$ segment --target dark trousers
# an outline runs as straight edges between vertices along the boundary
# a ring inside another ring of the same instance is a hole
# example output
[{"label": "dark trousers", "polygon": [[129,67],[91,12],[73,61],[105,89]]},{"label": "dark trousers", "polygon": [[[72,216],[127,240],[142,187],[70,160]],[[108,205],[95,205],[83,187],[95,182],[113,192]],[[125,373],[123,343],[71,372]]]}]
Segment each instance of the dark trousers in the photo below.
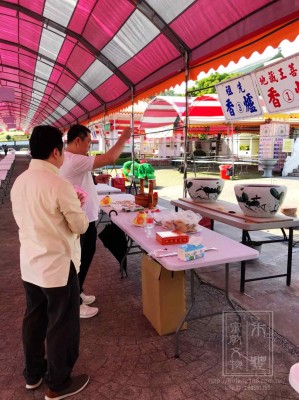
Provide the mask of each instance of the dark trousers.
[{"label": "dark trousers", "polygon": [[84,234],[80,236],[81,248],[81,260],[80,271],[78,275],[79,280],[80,292],[81,294],[83,291],[83,285],[94,255],[96,250],[97,231],[96,228],[95,221],[89,223],[89,226],[87,230]]},{"label": "dark trousers", "polygon": [[[79,310],[79,287],[77,274],[74,266],[71,262],[69,277],[66,286],[53,288],[43,288],[27,282],[23,282],[26,294],[26,310],[23,321],[23,327],[22,331],[25,362],[24,376],[28,384],[35,384],[47,371],[46,380],[49,388],[54,391],[62,390],[68,386],[71,372],[79,354],[80,329]],[[47,350],[47,364],[45,360],[45,339]]]}]

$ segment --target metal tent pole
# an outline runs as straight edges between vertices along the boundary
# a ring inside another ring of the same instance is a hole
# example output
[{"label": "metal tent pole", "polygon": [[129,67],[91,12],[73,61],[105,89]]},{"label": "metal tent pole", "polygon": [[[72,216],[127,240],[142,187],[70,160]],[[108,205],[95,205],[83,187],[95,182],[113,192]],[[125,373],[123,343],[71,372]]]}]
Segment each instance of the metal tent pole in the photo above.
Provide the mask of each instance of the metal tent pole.
[{"label": "metal tent pole", "polygon": [[[135,157],[135,145],[134,128],[134,89],[135,88],[131,87],[131,99],[132,103],[131,114],[131,120],[132,138],[132,159],[133,163],[134,163]],[[133,165],[133,171],[134,169],[134,164]]]},{"label": "metal tent pole", "polygon": [[106,142],[106,129],[105,131],[106,125],[106,102],[104,105],[104,121],[103,119],[104,123],[104,151],[106,154],[107,149]]},{"label": "metal tent pole", "polygon": [[134,88],[135,87],[131,86],[131,100],[132,104],[131,121],[131,131],[132,129],[131,138],[132,138],[131,143],[131,155],[132,165],[131,169],[132,173],[131,182],[129,187],[129,191],[131,194],[131,189],[133,186],[135,194],[137,194],[137,188],[135,180],[135,164],[134,166],[135,158],[135,150],[134,131]]},{"label": "metal tent pole", "polygon": [[185,103],[186,101],[185,115],[186,115],[184,127],[184,172],[183,177],[184,181],[183,188],[183,198],[187,197],[187,189],[186,185],[187,173],[187,156],[188,136],[187,138],[188,130],[188,111],[189,105],[188,96],[188,92],[189,70],[189,55],[187,51],[185,51],[185,60],[184,58],[185,64]]}]

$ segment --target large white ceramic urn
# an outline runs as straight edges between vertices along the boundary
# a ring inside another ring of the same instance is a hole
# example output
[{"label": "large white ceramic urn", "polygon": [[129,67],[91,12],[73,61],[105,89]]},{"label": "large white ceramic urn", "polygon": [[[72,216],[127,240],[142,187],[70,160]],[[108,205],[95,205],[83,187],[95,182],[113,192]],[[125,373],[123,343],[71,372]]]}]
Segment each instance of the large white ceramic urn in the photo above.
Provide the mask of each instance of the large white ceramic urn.
[{"label": "large white ceramic urn", "polygon": [[215,202],[218,198],[222,191],[224,185],[224,181],[220,178],[191,178],[186,180],[186,186],[189,194],[192,199],[196,202]]},{"label": "large white ceramic urn", "polygon": [[239,205],[244,214],[250,216],[264,218],[269,218],[275,216],[275,215],[284,201],[287,190],[287,186],[272,184],[236,184],[234,187],[236,197]]}]

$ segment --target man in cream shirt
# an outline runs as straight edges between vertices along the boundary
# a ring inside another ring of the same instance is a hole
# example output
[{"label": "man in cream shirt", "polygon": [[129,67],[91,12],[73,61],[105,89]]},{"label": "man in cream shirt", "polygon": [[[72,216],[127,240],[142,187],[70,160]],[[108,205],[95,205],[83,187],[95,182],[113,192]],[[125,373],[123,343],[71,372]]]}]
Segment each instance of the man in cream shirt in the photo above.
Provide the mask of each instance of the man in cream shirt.
[{"label": "man in cream shirt", "polygon": [[[88,384],[89,376],[84,374],[71,378],[71,372],[79,354],[80,327],[79,310],[79,287],[77,274],[80,266],[80,235],[88,229],[88,220],[81,208],[81,204],[73,185],[57,175],[64,158],[62,135],[58,129],[50,126],[38,126],[33,130],[30,140],[30,146],[32,159],[28,169],[17,178],[11,190],[11,197],[13,214],[19,229],[21,274],[26,295],[26,310],[23,321],[22,333],[25,362],[24,375],[26,382],[26,389],[31,390],[40,386],[44,377],[48,386],[45,399],[62,399],[79,392]],[[47,360],[46,355],[45,340],[47,345]]]}]

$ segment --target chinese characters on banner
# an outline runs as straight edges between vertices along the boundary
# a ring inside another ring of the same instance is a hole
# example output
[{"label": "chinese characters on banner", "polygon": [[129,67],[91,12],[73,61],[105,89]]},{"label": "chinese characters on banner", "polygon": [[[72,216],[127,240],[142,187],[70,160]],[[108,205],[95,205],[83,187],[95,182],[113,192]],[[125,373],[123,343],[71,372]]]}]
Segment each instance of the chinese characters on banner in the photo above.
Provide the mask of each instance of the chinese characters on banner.
[{"label": "chinese characters on banner", "polygon": [[299,56],[293,56],[261,69],[253,73],[255,77],[258,87],[265,104],[265,106],[269,113],[277,113],[296,108],[299,108]]},{"label": "chinese characters on banner", "polygon": [[248,311],[237,311],[242,319],[238,320],[235,312],[223,312],[223,376],[273,376],[273,312],[269,311],[257,311],[254,316]]},{"label": "chinese characters on banner", "polygon": [[216,88],[225,118],[227,121],[236,120],[258,116],[263,114],[255,84],[253,82],[251,75],[245,75],[235,79],[229,80],[224,83],[216,84]]},{"label": "chinese characters on banner", "polygon": [[290,126],[289,124],[281,124],[273,123],[271,124],[265,124],[260,126],[259,156],[259,159],[277,159],[277,162],[273,169],[275,171],[280,171],[283,167],[286,156],[282,149],[283,144],[283,140],[289,136]]}]

